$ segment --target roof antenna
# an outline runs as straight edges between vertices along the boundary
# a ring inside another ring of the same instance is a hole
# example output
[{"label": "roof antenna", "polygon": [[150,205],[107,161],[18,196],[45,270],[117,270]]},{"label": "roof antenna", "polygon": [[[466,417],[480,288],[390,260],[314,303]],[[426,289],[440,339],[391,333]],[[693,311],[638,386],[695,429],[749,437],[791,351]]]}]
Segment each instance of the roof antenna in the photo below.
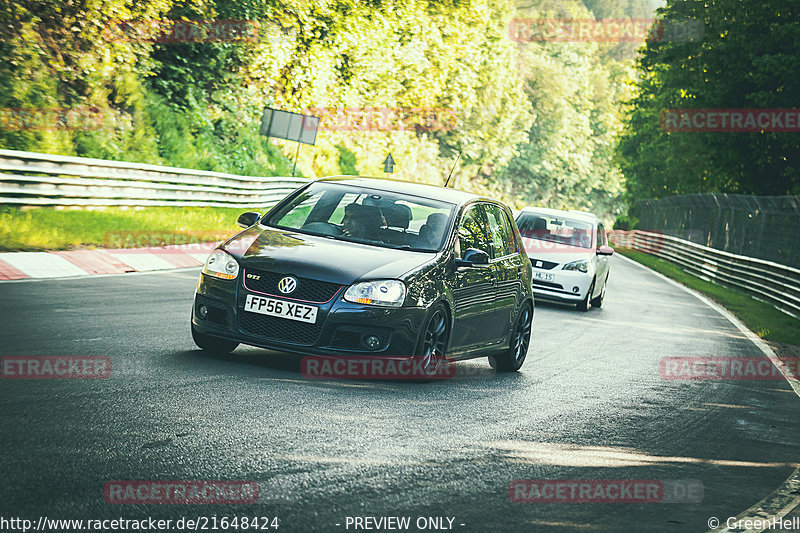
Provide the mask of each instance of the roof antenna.
[{"label": "roof antenna", "polygon": [[448,176],[444,186],[446,188],[457,164],[461,155],[462,151],[460,150],[449,175]]}]

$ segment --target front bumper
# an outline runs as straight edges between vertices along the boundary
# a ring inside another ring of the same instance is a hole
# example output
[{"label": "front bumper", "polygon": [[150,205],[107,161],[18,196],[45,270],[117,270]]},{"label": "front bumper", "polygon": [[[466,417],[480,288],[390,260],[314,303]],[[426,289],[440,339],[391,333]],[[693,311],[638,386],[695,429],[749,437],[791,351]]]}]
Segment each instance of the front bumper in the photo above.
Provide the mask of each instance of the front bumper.
[{"label": "front bumper", "polygon": [[[426,315],[426,309],[417,307],[387,308],[350,303],[343,300],[344,287],[327,303],[304,303],[318,308],[317,321],[313,324],[263,315],[243,310],[245,300],[250,291],[242,286],[240,280],[222,281],[201,274],[192,314],[192,323],[196,331],[250,345],[282,351],[310,355],[359,355],[408,357],[414,355],[417,346],[419,333]],[[368,336],[377,337],[381,342],[375,349],[369,349],[365,341]],[[203,304],[207,311],[202,319],[198,310]],[[283,298],[268,296],[279,300]]]},{"label": "front bumper", "polygon": [[[578,271],[569,271],[560,269],[546,270],[533,267],[532,287],[534,293],[537,298],[572,303],[578,303],[585,299],[591,285],[591,281],[594,276],[594,272],[590,271],[586,273]],[[552,279],[546,281],[537,279],[537,272],[551,275]]]}]

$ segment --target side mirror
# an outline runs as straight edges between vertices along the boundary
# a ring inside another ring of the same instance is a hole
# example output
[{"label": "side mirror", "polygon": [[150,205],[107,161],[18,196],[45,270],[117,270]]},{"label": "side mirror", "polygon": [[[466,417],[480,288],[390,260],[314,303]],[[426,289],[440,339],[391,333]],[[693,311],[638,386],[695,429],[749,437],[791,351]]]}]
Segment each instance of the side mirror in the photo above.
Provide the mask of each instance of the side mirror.
[{"label": "side mirror", "polygon": [[237,222],[239,226],[244,228],[248,228],[256,223],[260,219],[260,214],[255,212],[247,212],[239,215]]},{"label": "side mirror", "polygon": [[600,256],[610,256],[614,254],[614,250],[610,246],[604,245],[598,248],[596,253]]},{"label": "side mirror", "polygon": [[470,248],[465,251],[463,259],[456,259],[456,265],[460,267],[463,266],[469,267],[480,266],[487,266],[489,263],[489,257],[486,252],[474,248]]}]

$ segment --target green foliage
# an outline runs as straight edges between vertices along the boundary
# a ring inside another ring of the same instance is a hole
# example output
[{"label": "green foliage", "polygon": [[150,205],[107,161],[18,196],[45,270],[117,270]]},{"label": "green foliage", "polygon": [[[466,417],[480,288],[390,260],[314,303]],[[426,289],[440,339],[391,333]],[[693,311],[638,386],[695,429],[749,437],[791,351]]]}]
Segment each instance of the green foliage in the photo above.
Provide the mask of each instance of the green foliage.
[{"label": "green foliage", "polygon": [[618,216],[614,222],[612,229],[617,230],[630,230],[635,229],[639,220],[632,216],[628,213],[623,213]]},{"label": "green foliage", "polygon": [[627,179],[630,200],[700,192],[724,192],[769,195],[800,194],[800,137],[795,133],[763,132],[666,132],[659,123],[662,110],[680,108],[796,108],[800,93],[796,77],[800,64],[800,8],[796,2],[717,0],[711,2],[669,0],[660,14],[666,22],[691,18],[703,20],[704,30],[702,42],[648,42],[637,62],[639,77],[634,96],[629,102],[626,125],[616,154]]},{"label": "green foliage", "polygon": [[[499,175],[518,205],[531,204],[564,209],[574,208],[591,210],[603,218],[611,218],[622,210],[623,177],[611,159],[620,122],[618,102],[624,90],[622,81],[629,73],[626,62],[610,59],[601,44],[589,42],[530,42],[520,46],[520,73],[526,83],[526,93],[536,117],[527,135],[527,142],[520,146],[520,152]],[[580,3],[561,3],[558,13],[534,6],[522,15],[526,18],[543,19],[590,19],[593,15]]]},{"label": "green foliage", "polygon": [[[290,175],[297,154],[298,174],[309,176],[340,174],[383,175],[383,160],[390,151],[397,163],[393,178],[441,184],[459,151],[462,155],[453,179],[460,188],[497,196],[517,205],[541,203],[557,207],[588,208],[608,217],[620,211],[622,175],[611,163],[613,140],[620,125],[617,101],[626,90],[620,80],[629,75],[628,59],[617,59],[610,47],[593,43],[513,43],[508,30],[513,17],[550,16],[592,17],[580,0],[568,0],[555,12],[539,7],[519,10],[513,0],[326,0],[145,0],[77,0],[63,5],[52,0],[27,1],[0,9],[11,22],[0,47],[0,107],[61,108],[90,107],[105,118],[100,127],[81,129],[0,130],[1,147],[170,165],[253,175]],[[444,128],[397,131],[320,131],[313,148],[257,135],[260,116],[265,104],[292,111],[326,108],[413,110],[444,109],[451,119]],[[158,20],[247,20],[255,38],[228,42],[171,43],[123,37],[115,21],[138,23]],[[631,1],[620,15],[616,11],[603,16],[640,16]],[[595,0],[597,13],[611,8]]]},{"label": "green foliage", "polygon": [[357,164],[357,158],[355,153],[342,145],[336,145],[339,152],[338,163],[342,174],[347,175],[356,175],[357,173],[356,162]]}]

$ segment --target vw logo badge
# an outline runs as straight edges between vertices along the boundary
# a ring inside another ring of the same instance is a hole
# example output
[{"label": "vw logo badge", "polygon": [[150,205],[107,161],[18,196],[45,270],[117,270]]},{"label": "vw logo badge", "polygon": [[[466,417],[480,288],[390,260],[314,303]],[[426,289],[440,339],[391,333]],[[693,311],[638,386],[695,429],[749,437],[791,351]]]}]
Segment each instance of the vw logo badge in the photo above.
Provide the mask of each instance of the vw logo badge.
[{"label": "vw logo badge", "polygon": [[279,280],[278,285],[278,289],[281,293],[285,294],[289,294],[295,291],[297,284],[297,279],[291,276],[286,276]]}]

